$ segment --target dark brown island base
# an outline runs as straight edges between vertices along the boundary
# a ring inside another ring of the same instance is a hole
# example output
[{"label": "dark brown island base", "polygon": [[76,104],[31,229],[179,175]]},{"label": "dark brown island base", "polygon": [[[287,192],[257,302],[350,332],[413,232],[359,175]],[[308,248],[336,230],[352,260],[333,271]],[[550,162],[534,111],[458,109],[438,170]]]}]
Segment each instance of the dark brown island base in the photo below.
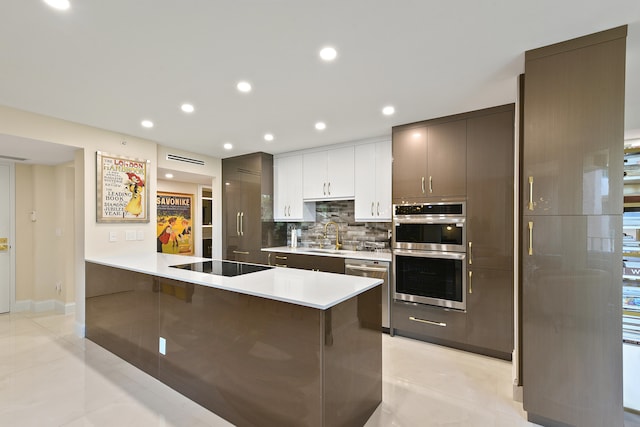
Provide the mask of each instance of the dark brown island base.
[{"label": "dark brown island base", "polygon": [[[163,266],[156,275],[140,269],[89,260],[86,264],[86,337],[237,426],[363,426],[382,400],[381,352],[381,287],[376,285],[324,309],[252,295],[196,282],[201,280],[179,280],[167,277],[169,269]],[[273,281],[275,288],[288,287],[287,293],[295,293],[297,281],[331,282],[338,275],[278,268],[244,275],[238,281],[258,280]],[[177,276],[201,275],[205,273],[178,272]],[[233,286],[232,278],[225,278],[222,287]],[[170,260],[172,256],[163,256],[162,261]]]}]

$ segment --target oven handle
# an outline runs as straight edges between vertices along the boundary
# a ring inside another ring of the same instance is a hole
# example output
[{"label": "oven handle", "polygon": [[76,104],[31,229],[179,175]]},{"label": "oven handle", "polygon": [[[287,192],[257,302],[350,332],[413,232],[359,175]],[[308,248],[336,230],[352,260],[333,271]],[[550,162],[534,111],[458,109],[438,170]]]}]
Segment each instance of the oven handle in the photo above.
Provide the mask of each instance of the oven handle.
[{"label": "oven handle", "polygon": [[465,224],[465,217],[457,216],[453,217],[444,217],[426,216],[428,215],[422,216],[395,215],[393,219],[396,226],[400,224]]},{"label": "oven handle", "polygon": [[464,260],[466,257],[466,253],[451,252],[429,251],[416,251],[397,249],[392,250],[394,256],[398,255],[415,257],[428,258],[439,258],[460,260]]}]

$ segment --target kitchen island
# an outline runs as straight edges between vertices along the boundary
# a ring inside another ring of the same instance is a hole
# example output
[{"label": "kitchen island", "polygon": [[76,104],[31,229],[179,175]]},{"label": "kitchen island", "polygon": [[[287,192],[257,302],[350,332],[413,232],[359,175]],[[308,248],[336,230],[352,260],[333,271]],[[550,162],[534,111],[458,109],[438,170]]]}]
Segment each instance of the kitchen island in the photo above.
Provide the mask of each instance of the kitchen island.
[{"label": "kitchen island", "polygon": [[238,426],[301,425],[318,426],[363,425],[382,400],[380,280],[327,273],[272,267],[232,277],[171,267],[211,260],[163,254],[86,259],[86,337],[205,407]]}]

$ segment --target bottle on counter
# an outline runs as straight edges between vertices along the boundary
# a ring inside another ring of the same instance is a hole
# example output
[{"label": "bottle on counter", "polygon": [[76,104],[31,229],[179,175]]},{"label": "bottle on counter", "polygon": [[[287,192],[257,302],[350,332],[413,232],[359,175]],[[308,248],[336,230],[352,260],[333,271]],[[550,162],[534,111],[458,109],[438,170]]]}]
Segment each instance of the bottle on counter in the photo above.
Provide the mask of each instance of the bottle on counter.
[{"label": "bottle on counter", "polygon": [[295,227],[292,227],[291,232],[291,246],[292,248],[296,248],[297,246],[297,231]]}]

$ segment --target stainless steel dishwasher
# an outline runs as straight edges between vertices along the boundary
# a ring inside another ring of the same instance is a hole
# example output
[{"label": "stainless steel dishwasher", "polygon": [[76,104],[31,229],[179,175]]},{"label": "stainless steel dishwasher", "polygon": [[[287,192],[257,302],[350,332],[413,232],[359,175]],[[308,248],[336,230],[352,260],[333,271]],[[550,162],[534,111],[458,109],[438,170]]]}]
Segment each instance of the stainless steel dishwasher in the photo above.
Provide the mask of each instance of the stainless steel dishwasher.
[{"label": "stainless steel dishwasher", "polygon": [[382,289],[382,327],[384,331],[388,332],[390,323],[389,307],[390,301],[389,276],[389,267],[390,263],[386,261],[379,261],[356,259],[345,259],[345,274],[350,275],[381,279],[383,280]]}]

